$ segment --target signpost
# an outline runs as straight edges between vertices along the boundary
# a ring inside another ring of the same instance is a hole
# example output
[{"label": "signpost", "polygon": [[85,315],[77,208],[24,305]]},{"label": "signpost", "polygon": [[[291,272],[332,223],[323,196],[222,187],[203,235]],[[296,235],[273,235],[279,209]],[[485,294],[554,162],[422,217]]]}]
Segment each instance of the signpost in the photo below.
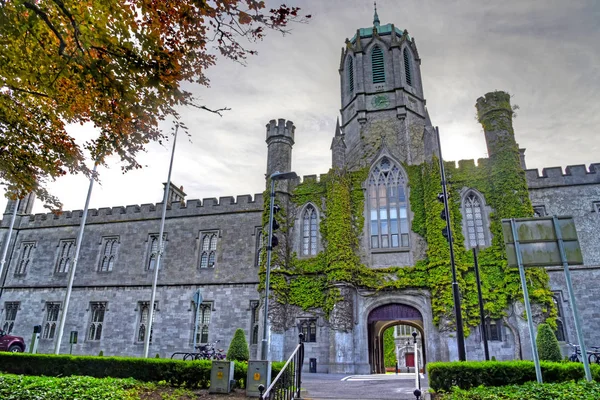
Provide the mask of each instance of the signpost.
[{"label": "signpost", "polygon": [[541,383],[542,378],[536,344],[531,310],[527,288],[524,267],[563,266],[575,325],[582,355],[586,377],[588,381],[592,379],[578,311],[570,277],[569,265],[583,265],[583,259],[572,217],[550,216],[550,217],[507,219],[502,220],[503,232],[509,266],[519,268],[532,346],[533,355],[536,371],[537,381]]},{"label": "signpost", "polygon": [[196,307],[196,311],[194,321],[194,328],[193,347],[193,351],[196,351],[197,340],[198,326],[198,321],[200,310],[200,306],[203,300],[201,289],[196,289],[198,290],[194,293],[193,300],[193,301]]}]

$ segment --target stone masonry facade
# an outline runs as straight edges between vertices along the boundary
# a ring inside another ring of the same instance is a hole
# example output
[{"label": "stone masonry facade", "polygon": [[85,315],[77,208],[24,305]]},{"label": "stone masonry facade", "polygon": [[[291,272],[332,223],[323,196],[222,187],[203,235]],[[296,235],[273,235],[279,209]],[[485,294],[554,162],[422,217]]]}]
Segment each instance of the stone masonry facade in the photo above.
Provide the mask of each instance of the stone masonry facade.
[{"label": "stone masonry facade", "polygon": [[[394,24],[381,25],[376,13],[372,26],[357,30],[352,39],[347,39],[340,58],[341,111],[331,147],[333,167],[346,170],[397,171],[395,187],[405,186],[407,191],[396,195],[394,208],[381,200],[389,194],[368,194],[369,183],[365,181],[365,225],[359,240],[359,261],[369,268],[412,266],[426,256],[427,242],[409,227],[413,216],[405,167],[430,162],[440,153],[424,96],[419,55],[414,38]],[[198,342],[220,342],[219,347],[226,348],[238,327],[245,330],[253,359],[261,356],[264,292],[259,292],[264,204],[263,194],[188,200],[182,190],[172,187],[166,213],[164,253],[160,266],[150,356],[170,357],[172,353],[191,351],[196,328]],[[73,354],[141,356],[151,292],[162,207],[161,203],[89,210],[60,352],[69,352],[69,331],[79,331],[79,341],[73,348]],[[382,351],[378,341],[384,329],[403,323],[421,332],[423,355],[426,362],[458,359],[455,331],[434,324],[431,293],[424,289],[385,290],[379,293],[339,283],[340,298],[330,314],[271,301],[269,317],[269,359],[284,360],[294,349],[300,331],[306,335],[306,359],[317,360],[317,372],[368,373],[380,371]],[[29,340],[34,325],[42,325],[41,353],[53,352],[77,235],[82,216],[81,210],[52,214],[31,214],[34,198],[29,196],[20,202],[9,246],[0,295],[0,327]],[[565,169],[526,170],[524,150],[520,150],[521,166],[525,171],[530,199],[537,215],[573,215],[584,257],[584,265],[572,268],[573,284],[587,344],[596,345],[600,316],[596,303],[600,296],[600,247],[596,244],[600,229],[600,164],[570,166]],[[325,249],[318,227],[326,216],[319,211],[323,204],[295,204],[287,200],[287,210],[295,225],[279,248],[301,257],[312,257]],[[522,303],[512,304],[490,343],[490,353],[500,360],[532,357]],[[266,174],[292,171],[292,150],[296,132],[293,122],[281,119],[268,122]],[[563,344],[577,341],[562,268],[547,268],[559,313]],[[467,359],[483,359],[481,330],[475,327],[466,341]],[[15,202],[10,200],[1,223],[0,240],[5,242]],[[288,200],[296,181],[277,183],[278,197]],[[203,298],[200,315],[192,299],[199,289]],[[486,219],[493,211],[484,201],[480,212]],[[496,138],[494,131],[485,132],[489,147]],[[376,195],[381,209],[368,208]],[[323,179],[307,175],[303,181]],[[489,232],[481,237],[491,241]]]}]

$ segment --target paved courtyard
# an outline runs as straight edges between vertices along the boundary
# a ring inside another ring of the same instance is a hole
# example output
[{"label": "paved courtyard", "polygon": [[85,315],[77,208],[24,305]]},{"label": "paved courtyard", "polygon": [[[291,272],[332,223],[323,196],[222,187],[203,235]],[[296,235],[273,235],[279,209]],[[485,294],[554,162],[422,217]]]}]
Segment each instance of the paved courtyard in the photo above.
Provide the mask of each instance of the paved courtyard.
[{"label": "paved courtyard", "polygon": [[[307,400],[350,400],[367,399],[390,400],[414,400],[415,380],[414,374],[401,373],[397,375],[395,374],[350,375],[334,374],[307,373],[302,375],[303,398]],[[422,392],[425,393],[428,387],[426,377],[421,373],[421,382]]]}]

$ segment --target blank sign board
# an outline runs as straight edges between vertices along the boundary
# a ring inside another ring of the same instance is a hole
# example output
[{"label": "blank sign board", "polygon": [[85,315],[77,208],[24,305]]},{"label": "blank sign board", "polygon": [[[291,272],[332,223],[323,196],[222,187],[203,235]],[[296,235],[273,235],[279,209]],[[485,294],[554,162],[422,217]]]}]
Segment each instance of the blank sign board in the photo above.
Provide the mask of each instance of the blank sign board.
[{"label": "blank sign board", "polygon": [[[554,226],[553,217],[541,217],[539,218],[529,218],[515,219],[516,230],[519,243],[523,267],[559,266],[563,265],[560,254],[557,235]],[[563,241],[567,262],[571,265],[578,265],[583,264],[583,259],[577,236],[574,222],[572,217],[562,217],[557,217]],[[518,267],[512,228],[510,219],[502,219],[504,241],[506,246],[507,257],[509,266]]]}]

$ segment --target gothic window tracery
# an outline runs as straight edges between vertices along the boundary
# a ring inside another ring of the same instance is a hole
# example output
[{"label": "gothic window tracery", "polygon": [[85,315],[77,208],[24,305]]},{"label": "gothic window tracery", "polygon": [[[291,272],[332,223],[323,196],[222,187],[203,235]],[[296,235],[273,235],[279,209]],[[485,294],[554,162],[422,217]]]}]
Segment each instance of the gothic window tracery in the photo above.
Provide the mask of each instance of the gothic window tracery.
[{"label": "gothic window tracery", "polygon": [[35,247],[35,242],[31,242],[27,243],[23,243],[22,246],[21,257],[18,264],[16,269],[15,274],[22,275],[26,274],[28,268],[31,262],[32,254]]},{"label": "gothic window tracery", "polygon": [[404,174],[400,167],[387,157],[383,157],[373,168],[370,174],[368,184],[369,221],[370,229],[370,248],[375,249],[409,247],[409,229],[406,181]]},{"label": "gothic window tracery", "polygon": [[98,270],[98,271],[103,272],[108,272],[112,271],[117,252],[118,242],[118,238],[104,238],[103,249]]},{"label": "gothic window tracery", "polygon": [[53,339],[55,334],[60,308],[60,304],[53,302],[46,302],[46,316],[43,330],[42,335],[42,339]]},{"label": "gothic window tracery", "polygon": [[213,268],[215,264],[215,260],[217,243],[217,239],[218,237],[217,232],[207,232],[202,234],[200,262],[200,268]]},{"label": "gothic window tracery", "polygon": [[313,256],[317,254],[317,230],[318,226],[317,219],[317,213],[313,205],[308,205],[305,209],[303,213],[302,220],[302,256]]},{"label": "gothic window tracery", "polygon": [[90,302],[91,315],[89,327],[88,332],[88,341],[97,341],[101,340],[104,321],[104,317],[106,309],[106,302]]},{"label": "gothic window tracery", "polygon": [[65,273],[69,271],[71,260],[72,262],[72,257],[75,245],[73,240],[62,240],[59,245],[59,252],[55,269],[55,273]]},{"label": "gothic window tracery", "polygon": [[196,321],[197,325],[195,330],[196,334],[196,343],[208,343],[209,328],[213,303],[211,302],[204,302],[199,305],[200,309],[198,310],[196,305],[194,305],[194,310],[197,317]]},{"label": "gothic window tracery", "polygon": [[472,191],[469,191],[463,199],[463,212],[467,243],[467,248],[482,247],[487,246],[486,233],[488,228],[485,219],[485,214],[483,208],[483,200],[479,195]]},{"label": "gothic window tracery", "polygon": [[371,54],[372,70],[373,83],[385,83],[385,69],[384,56],[381,48],[379,45],[375,45],[372,50]]}]

